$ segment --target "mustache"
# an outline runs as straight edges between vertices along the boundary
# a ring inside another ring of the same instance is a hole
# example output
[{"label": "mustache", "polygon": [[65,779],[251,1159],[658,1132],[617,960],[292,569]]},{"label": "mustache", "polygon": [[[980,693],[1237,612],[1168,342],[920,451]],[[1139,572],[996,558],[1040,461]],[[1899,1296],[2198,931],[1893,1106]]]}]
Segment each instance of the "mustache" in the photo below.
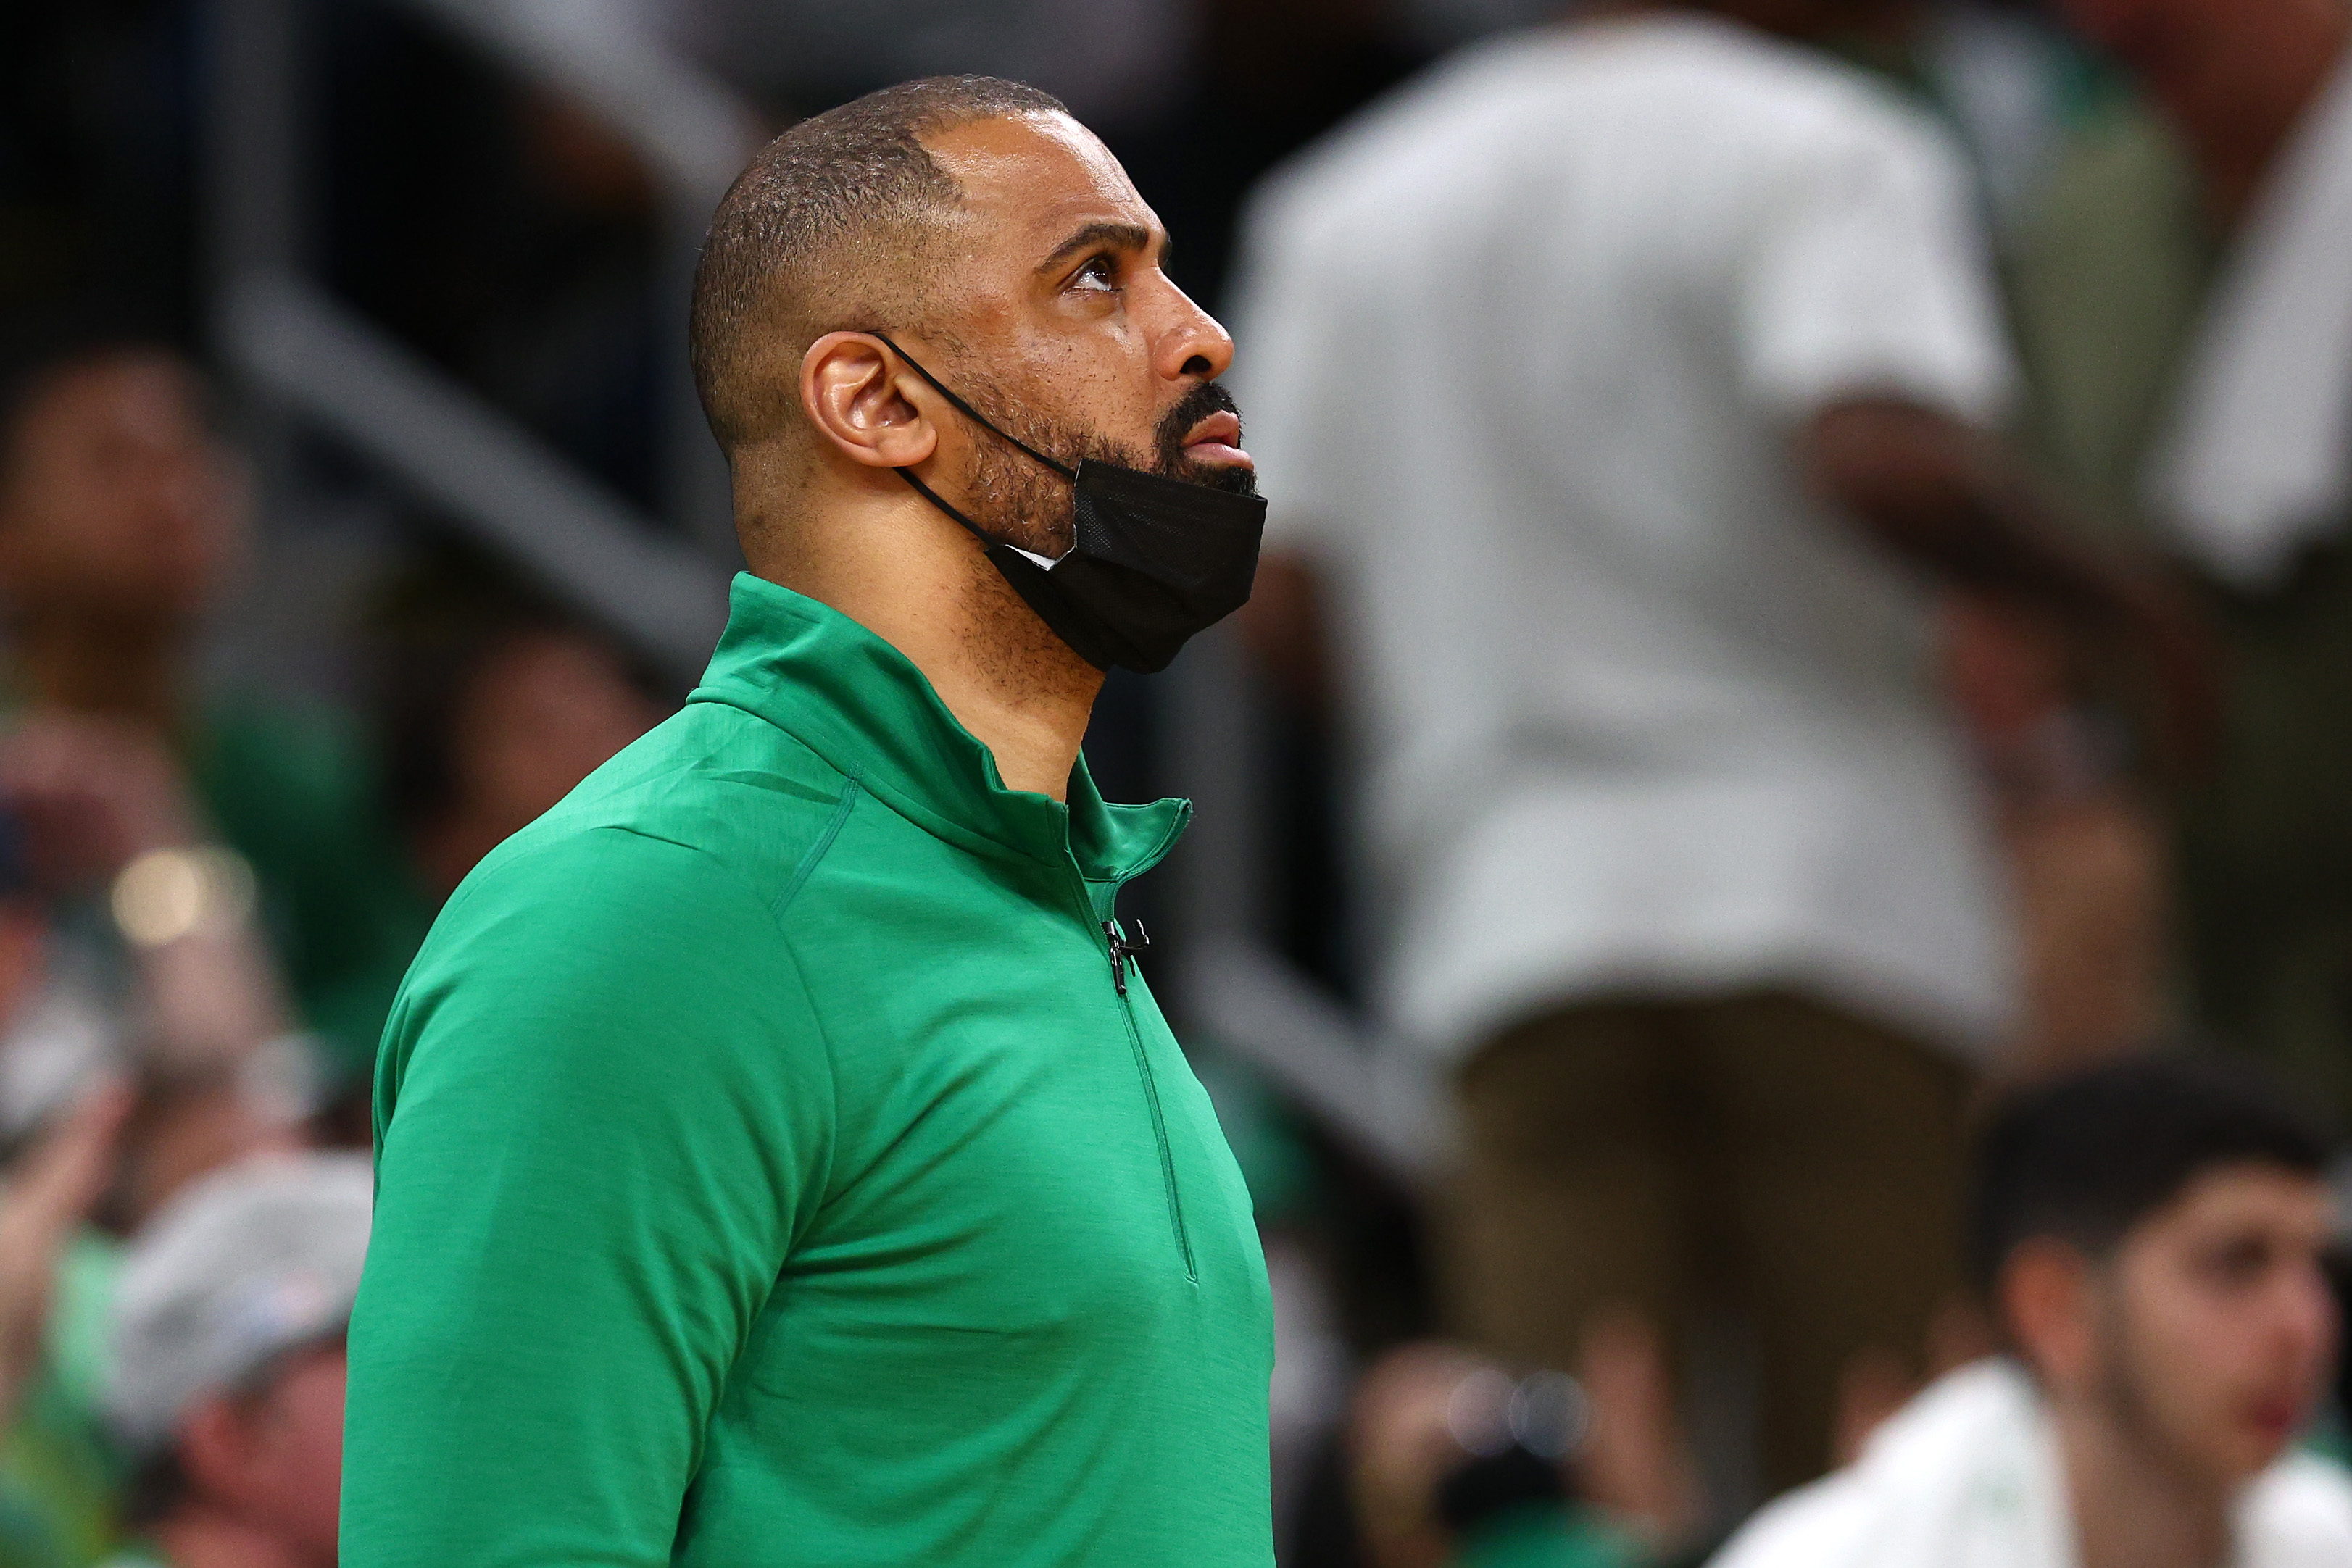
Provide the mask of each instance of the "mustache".
[{"label": "mustache", "polygon": [[1229,391],[1218,382],[1205,382],[1191,391],[1161,418],[1155,431],[1160,474],[1233,494],[1255,495],[1256,483],[1255,472],[1249,467],[1200,463],[1184,455],[1183,439],[1207,416],[1223,412],[1241,419],[1239,406]]}]

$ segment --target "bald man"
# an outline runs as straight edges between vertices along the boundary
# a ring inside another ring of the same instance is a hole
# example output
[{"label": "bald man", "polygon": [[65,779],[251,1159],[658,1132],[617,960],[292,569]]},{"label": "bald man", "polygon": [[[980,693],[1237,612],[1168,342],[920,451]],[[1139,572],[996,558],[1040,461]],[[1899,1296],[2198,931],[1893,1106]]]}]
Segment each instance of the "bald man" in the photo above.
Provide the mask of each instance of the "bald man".
[{"label": "bald man", "polygon": [[1150,670],[1247,595],[1263,513],[1223,389],[1230,340],[1165,277],[1161,227],[1104,146],[1043,93],[987,78],[939,78],[893,88],[801,124],[767,147],[719,208],[697,278],[692,346],[706,410],[731,464],[746,573],[709,675],[685,708],[488,858],[452,898],[395,1004],[376,1081],[380,1205],[353,1324],[341,1560],[349,1568],[694,1565],[1267,1564],[1269,1301],[1248,1197],[1213,1115],[1144,983],[1116,897],[1174,842],[1187,806],[1105,804],[1078,750],[1107,665]]}]

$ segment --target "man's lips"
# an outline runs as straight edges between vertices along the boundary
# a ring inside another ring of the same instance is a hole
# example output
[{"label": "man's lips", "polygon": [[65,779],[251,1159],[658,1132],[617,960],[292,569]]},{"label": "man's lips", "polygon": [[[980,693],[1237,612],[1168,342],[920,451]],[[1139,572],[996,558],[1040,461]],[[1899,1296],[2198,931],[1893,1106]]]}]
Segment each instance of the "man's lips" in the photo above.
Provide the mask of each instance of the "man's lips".
[{"label": "man's lips", "polygon": [[1183,444],[1185,455],[1195,462],[1254,467],[1252,457],[1240,446],[1241,428],[1239,418],[1232,412],[1218,412],[1206,417],[1189,433]]}]

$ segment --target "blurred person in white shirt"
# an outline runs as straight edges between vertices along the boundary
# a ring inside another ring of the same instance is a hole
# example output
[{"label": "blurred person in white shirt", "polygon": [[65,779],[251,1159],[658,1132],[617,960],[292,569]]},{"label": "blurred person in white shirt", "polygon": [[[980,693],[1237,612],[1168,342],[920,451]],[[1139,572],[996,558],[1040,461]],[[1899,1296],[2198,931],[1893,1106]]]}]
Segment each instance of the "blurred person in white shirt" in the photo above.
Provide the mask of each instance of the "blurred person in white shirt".
[{"label": "blurred person in white shirt", "polygon": [[1929,590],[1954,586],[2007,597],[2082,637],[2150,652],[2183,748],[2195,746],[2195,643],[2152,579],[2071,541],[1990,436],[2013,386],[1962,163],[1932,121],[1874,80],[1793,40],[1900,25],[1904,8],[1861,0],[1729,0],[1719,5],[1622,6],[1465,51],[1271,179],[1248,222],[1240,311],[1254,449],[1276,498],[1251,630],[1282,671],[1311,672],[1325,616],[1363,769],[1357,814],[1379,922],[1379,1001],[1390,1025],[1458,1072],[1465,1158],[1444,1228],[1445,1282],[1459,1325],[1497,1354],[1571,1367],[1588,1329],[1647,1324],[1673,1338],[1726,1307],[1746,1317],[1760,1355],[1763,1479],[1777,1490],[1824,1467],[1842,1381],[1917,1365],[1928,1321],[1956,1291],[1960,1106],[2014,1011],[2011,943],[1973,780],[1930,671]]},{"label": "blurred person in white shirt", "polygon": [[2321,1261],[2336,1217],[2323,1172],[2327,1148],[2266,1084],[2213,1064],[2148,1057],[2100,1069],[2016,1096],[1992,1117],[1979,1148],[1973,1230],[1979,1286],[1993,1303],[2012,1353],[1952,1372],[1876,1432],[1857,1464],[1767,1509],[1717,1559],[1717,1568],[2324,1568],[2352,1562],[2352,1480],[2338,1465],[2288,1448],[2317,1406],[2339,1330]]}]

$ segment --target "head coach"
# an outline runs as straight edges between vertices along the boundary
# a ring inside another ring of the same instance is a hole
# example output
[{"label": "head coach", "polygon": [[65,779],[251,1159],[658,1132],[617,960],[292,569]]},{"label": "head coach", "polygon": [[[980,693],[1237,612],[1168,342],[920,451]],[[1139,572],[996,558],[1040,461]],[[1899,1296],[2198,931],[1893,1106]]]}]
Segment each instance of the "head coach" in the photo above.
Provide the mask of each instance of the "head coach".
[{"label": "head coach", "polygon": [[1151,669],[1248,595],[1262,513],[1223,373],[1231,342],[1161,272],[1166,237],[1113,157],[1048,96],[990,78],[936,78],[892,88],[800,124],[764,149],[717,211],[696,279],[692,350],[707,412],[730,460],[745,558],[722,643],[688,706],[488,858],[454,896],[407,978],[385,1034],[376,1083],[378,1214],[352,1326],[341,1559],[346,1568],[1154,1564],[1266,1565],[1270,1305],[1247,1195],[1207,1103],[1143,982],[1116,896],[1171,848],[1188,808],[1105,804],[1078,752],[1105,667]]}]

